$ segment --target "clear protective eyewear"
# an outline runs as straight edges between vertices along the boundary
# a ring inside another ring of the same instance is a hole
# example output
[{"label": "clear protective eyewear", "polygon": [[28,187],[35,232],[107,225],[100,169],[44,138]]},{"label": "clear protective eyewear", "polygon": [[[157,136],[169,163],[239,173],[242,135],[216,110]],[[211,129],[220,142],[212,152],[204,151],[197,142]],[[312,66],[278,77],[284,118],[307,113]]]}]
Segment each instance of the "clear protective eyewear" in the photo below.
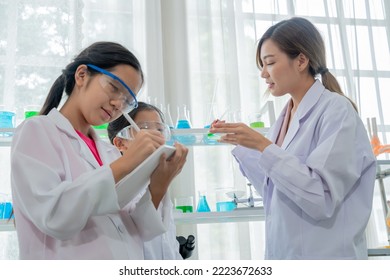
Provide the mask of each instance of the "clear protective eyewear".
[{"label": "clear protective eyewear", "polygon": [[[138,123],[137,124],[140,130],[145,129],[153,130],[158,131],[162,134],[165,140],[165,141],[169,141],[171,138],[171,132],[169,126],[161,122],[147,121]],[[118,132],[116,136],[125,139],[132,140],[138,132],[131,125],[124,128],[120,131]]]},{"label": "clear protective eyewear", "polygon": [[123,80],[118,77],[110,72],[101,68],[91,64],[87,64],[87,66],[98,72],[103,74],[99,79],[100,84],[105,92],[112,98],[116,100],[122,100],[122,106],[120,109],[123,113],[127,114],[134,109],[138,107],[138,102],[134,93],[126,84]]}]

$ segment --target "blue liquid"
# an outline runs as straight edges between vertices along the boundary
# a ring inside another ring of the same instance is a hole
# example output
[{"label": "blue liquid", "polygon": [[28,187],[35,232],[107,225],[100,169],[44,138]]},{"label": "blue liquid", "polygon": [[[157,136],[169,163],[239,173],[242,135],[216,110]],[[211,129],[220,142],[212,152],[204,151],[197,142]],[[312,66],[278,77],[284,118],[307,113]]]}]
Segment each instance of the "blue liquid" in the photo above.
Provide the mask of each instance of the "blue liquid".
[{"label": "blue liquid", "polygon": [[178,120],[176,127],[178,129],[189,129],[191,128],[188,120]]},{"label": "blue liquid", "polygon": [[[182,144],[185,145],[192,145],[196,143],[196,139],[195,135],[186,135],[182,134],[184,135],[177,135],[173,136],[174,140],[176,140]],[[188,121],[189,120],[178,120],[176,127],[178,129],[190,129],[191,127]]]},{"label": "blue liquid", "polygon": [[206,199],[206,196],[200,196],[200,200],[199,200],[197,208],[197,212],[210,212],[210,209]]},{"label": "blue liquid", "polygon": [[[15,117],[15,113],[7,111],[0,111],[0,128],[12,128],[14,127]],[[3,136],[7,137],[12,136],[13,133],[11,132],[0,132],[0,136]]]},{"label": "blue liquid", "polygon": [[216,204],[216,208],[218,212],[231,211],[235,209],[236,208],[236,204],[232,201],[228,201],[224,202],[217,202]]},{"label": "blue liquid", "polygon": [[[11,218],[12,208],[12,203],[10,202],[4,202],[0,203],[0,219],[7,219]],[[12,217],[13,219],[13,214]]]}]

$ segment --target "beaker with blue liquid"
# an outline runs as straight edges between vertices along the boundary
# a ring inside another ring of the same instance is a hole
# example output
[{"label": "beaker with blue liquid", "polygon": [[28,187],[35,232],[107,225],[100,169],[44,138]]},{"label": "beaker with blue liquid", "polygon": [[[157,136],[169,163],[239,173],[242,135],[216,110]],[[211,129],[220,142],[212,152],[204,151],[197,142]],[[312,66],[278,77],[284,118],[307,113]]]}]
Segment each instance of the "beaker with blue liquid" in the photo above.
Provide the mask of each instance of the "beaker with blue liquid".
[{"label": "beaker with blue liquid", "polygon": [[5,130],[8,128],[14,128],[15,126],[15,113],[11,111],[7,110],[6,111],[4,106],[0,106],[0,129],[1,129],[4,131],[0,131],[0,137],[10,137],[14,134],[10,131]]}]

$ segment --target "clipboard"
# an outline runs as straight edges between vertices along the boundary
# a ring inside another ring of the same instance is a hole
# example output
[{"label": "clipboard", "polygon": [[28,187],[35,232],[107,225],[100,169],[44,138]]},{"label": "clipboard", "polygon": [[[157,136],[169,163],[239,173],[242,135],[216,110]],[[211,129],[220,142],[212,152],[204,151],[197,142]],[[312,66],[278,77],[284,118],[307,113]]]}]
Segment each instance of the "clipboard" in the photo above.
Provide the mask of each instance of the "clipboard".
[{"label": "clipboard", "polygon": [[162,145],[156,150],[130,173],[117,183],[116,190],[118,198],[118,202],[121,209],[122,208],[138,195],[140,192],[146,188],[149,182],[151,175],[158,165],[161,155],[165,153],[167,158],[175,152],[176,148],[172,146]]}]

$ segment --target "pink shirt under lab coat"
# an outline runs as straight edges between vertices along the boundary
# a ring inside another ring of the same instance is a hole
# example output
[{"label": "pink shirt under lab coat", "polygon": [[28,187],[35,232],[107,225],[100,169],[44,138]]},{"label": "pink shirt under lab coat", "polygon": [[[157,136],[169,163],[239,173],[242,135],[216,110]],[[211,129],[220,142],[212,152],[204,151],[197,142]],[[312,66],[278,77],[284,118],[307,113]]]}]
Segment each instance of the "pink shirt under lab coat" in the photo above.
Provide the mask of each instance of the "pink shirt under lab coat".
[{"label": "pink shirt under lab coat", "polygon": [[[299,105],[286,134],[281,147],[273,143],[261,152],[238,146],[232,152],[240,165],[240,169],[263,197],[266,216],[265,226],[266,230],[266,259],[367,259],[365,229],[371,213],[376,169],[375,158],[364,125],[349,101],[344,97],[326,90],[320,81],[316,81],[306,94]],[[286,112],[286,106],[268,134],[268,138],[275,143]]]},{"label": "pink shirt under lab coat", "polygon": [[[150,192],[146,191],[133,210],[129,213],[119,207],[114,179],[109,164],[120,156],[120,152],[112,145],[101,140],[91,131],[104,166],[100,166],[85,143],[78,135],[70,123],[56,108],[47,115],[30,118],[18,126],[14,135],[11,150],[11,183],[17,232],[21,259],[143,259],[143,242],[150,240],[166,231],[161,219],[151,200]],[[131,182],[122,182],[130,187]]]}]

